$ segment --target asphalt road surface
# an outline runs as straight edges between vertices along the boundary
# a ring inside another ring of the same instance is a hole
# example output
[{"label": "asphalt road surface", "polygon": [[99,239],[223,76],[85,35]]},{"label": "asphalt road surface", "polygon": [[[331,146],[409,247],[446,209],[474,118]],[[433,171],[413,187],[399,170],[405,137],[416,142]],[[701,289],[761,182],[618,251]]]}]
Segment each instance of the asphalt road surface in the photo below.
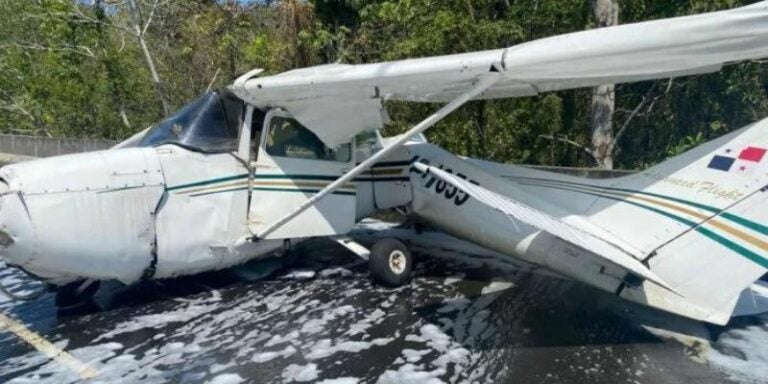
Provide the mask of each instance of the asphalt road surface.
[{"label": "asphalt road surface", "polygon": [[[64,310],[56,307],[51,293],[30,302],[18,303],[0,299],[0,383],[71,383],[83,381],[97,383],[271,383],[294,382],[357,383],[695,383],[768,382],[768,317],[740,318],[725,327],[714,327],[633,305],[582,285],[521,271],[485,252],[440,234],[430,233],[419,235],[395,229],[380,231],[382,223],[367,223],[355,233],[363,241],[394,234],[411,238],[419,261],[413,284],[394,290],[371,283],[366,268],[341,247],[326,240],[313,240],[300,246],[300,257],[293,269],[284,269],[274,262],[251,263],[235,269],[188,278],[123,287],[114,284],[101,286],[93,304]],[[33,289],[34,283],[0,264],[0,281],[19,292]],[[24,327],[10,326],[4,317]]]}]

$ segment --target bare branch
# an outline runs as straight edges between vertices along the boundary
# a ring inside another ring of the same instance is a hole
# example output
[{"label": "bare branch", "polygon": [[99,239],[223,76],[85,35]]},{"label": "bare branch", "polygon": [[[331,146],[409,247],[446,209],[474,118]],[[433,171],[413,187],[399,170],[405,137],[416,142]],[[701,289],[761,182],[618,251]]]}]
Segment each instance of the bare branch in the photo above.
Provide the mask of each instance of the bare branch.
[{"label": "bare branch", "polygon": [[134,30],[133,34],[141,40],[143,35],[142,30],[143,21],[139,7],[136,5],[135,0],[128,0],[127,3],[129,10],[130,17],[132,20],[132,27]]},{"label": "bare branch", "polygon": [[9,133],[13,134],[28,135],[33,135],[36,131],[36,129],[25,129],[12,127],[10,128],[9,129]]},{"label": "bare branch", "polygon": [[216,79],[220,72],[221,68],[217,68],[217,69],[205,92],[206,93],[210,91]]},{"label": "bare branch", "polygon": [[121,106],[119,112],[121,119],[124,125],[130,130],[132,129],[132,127],[125,111],[125,107]]},{"label": "bare branch", "polygon": [[141,8],[138,4],[137,6],[136,0],[128,0],[127,3],[128,5],[131,9],[132,13],[134,13],[135,17],[135,22],[137,29],[138,30],[140,26],[144,24],[144,16]]},{"label": "bare branch", "polygon": [[614,137],[608,148],[608,153],[614,153],[617,143],[622,137],[624,135],[633,119],[639,115],[642,109],[649,105],[647,110],[644,114],[649,113],[653,108],[658,100],[665,95],[669,93],[673,85],[674,79],[670,78],[667,84],[665,91],[653,98],[650,97],[655,91],[659,83],[654,83],[638,105],[634,108],[622,125],[618,132]]},{"label": "bare branch", "polygon": [[0,104],[0,110],[4,110],[9,112],[14,113],[20,114],[30,119],[33,124],[36,128],[36,132],[41,132],[50,137],[52,136],[46,129],[42,122],[28,110],[23,107],[20,103],[18,103],[8,91],[0,90],[0,96],[5,100],[5,104]]},{"label": "bare branch", "polygon": [[596,160],[594,151],[588,147],[575,141],[569,139],[565,137],[558,136],[552,135],[540,135],[539,138],[547,139],[547,140],[565,143],[575,147],[583,151],[588,154],[592,159]]},{"label": "bare branch", "polygon": [[108,5],[115,6],[125,6],[128,0],[104,0],[104,3]]},{"label": "bare branch", "polygon": [[125,35],[126,34],[122,33],[120,35],[121,38],[121,42],[120,46],[117,51],[118,53],[122,53],[126,46],[126,42]]},{"label": "bare branch", "polygon": [[0,110],[6,111],[7,112],[19,114],[29,118],[34,121],[34,119],[29,112],[22,108],[16,105],[2,104],[0,104]]},{"label": "bare branch", "polygon": [[71,46],[55,47],[45,46],[37,44],[29,44],[13,43],[13,44],[4,46],[0,46],[0,48],[11,46],[18,48],[31,50],[46,51],[55,51],[64,52],[62,51],[71,52],[83,56],[92,58],[96,58],[95,54],[90,47],[82,46]]},{"label": "bare branch", "polygon": [[146,22],[142,30],[142,35],[146,33],[148,29],[151,24],[157,8],[158,8],[159,0],[155,0],[151,9],[150,13]]},{"label": "bare branch", "polygon": [[470,16],[470,20],[474,23],[475,23],[475,13],[474,8],[471,2],[471,0],[466,0],[466,5],[468,12]]},{"label": "bare branch", "polygon": [[669,78],[667,86],[664,92],[665,95],[669,93],[671,90],[674,83],[675,78]]},{"label": "bare branch", "polygon": [[649,98],[644,97],[642,101],[637,105],[627,118],[610,144],[608,148],[607,153],[613,153],[616,147],[617,143],[624,134],[629,126],[630,122],[634,119],[647,102]]},{"label": "bare branch", "polygon": [[7,100],[5,104],[0,104],[0,109],[4,110],[8,112],[15,113],[22,115],[28,118],[38,127],[38,119],[27,110],[17,103],[8,95],[4,91],[4,95]]},{"label": "bare branch", "polygon": [[[162,82],[156,69],[154,59],[150,51],[143,32],[147,29],[142,30],[142,24],[143,26],[141,11],[137,5],[135,0],[127,0],[127,3],[131,17],[133,26],[135,33],[131,33],[137,38],[140,47],[145,58],[146,63],[150,73],[150,78],[160,101],[163,107],[164,114],[167,116],[171,113],[170,105],[164,92]],[[155,6],[157,6],[158,0],[155,0]]]}]

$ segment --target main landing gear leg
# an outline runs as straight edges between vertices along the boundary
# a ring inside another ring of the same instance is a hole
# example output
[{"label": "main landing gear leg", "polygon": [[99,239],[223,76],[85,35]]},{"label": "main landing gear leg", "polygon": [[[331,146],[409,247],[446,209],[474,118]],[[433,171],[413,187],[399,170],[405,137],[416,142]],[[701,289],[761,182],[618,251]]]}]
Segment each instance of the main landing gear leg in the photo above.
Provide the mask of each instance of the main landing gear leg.
[{"label": "main landing gear leg", "polygon": [[412,280],[413,258],[409,249],[402,241],[394,238],[385,238],[377,241],[370,250],[351,239],[346,237],[334,238],[339,243],[368,262],[370,271],[373,278],[377,281],[389,286],[396,287],[408,284]]}]

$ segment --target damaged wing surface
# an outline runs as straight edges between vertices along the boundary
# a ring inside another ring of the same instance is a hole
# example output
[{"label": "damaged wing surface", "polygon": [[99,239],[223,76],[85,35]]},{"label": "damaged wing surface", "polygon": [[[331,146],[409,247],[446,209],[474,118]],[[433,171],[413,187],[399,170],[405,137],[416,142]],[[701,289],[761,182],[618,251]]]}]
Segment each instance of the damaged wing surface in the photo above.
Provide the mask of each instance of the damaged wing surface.
[{"label": "damaged wing surface", "polygon": [[240,77],[231,88],[242,98],[259,107],[281,107],[292,113],[330,146],[338,145],[362,131],[380,128],[384,122],[382,100],[394,100],[424,102],[445,102],[470,89],[479,77],[491,70],[502,72],[503,78],[476,99],[482,99],[530,96],[541,92],[680,76],[717,71],[726,63],[768,57],[768,0],[732,10],[578,32],[529,42],[508,48],[463,54],[359,65],[334,64],[295,70],[268,77],[254,77],[254,73]]}]

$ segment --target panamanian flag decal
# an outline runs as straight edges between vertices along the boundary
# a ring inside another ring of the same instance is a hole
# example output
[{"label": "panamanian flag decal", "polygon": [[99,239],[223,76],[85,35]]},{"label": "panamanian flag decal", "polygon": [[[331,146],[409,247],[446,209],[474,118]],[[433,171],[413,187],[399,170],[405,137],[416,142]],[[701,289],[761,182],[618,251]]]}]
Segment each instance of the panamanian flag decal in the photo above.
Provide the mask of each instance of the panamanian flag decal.
[{"label": "panamanian flag decal", "polygon": [[722,155],[715,155],[709,163],[708,168],[721,171],[739,174],[751,174],[760,165],[768,159],[768,149],[754,146],[748,146],[737,151],[732,148],[725,148]]}]

